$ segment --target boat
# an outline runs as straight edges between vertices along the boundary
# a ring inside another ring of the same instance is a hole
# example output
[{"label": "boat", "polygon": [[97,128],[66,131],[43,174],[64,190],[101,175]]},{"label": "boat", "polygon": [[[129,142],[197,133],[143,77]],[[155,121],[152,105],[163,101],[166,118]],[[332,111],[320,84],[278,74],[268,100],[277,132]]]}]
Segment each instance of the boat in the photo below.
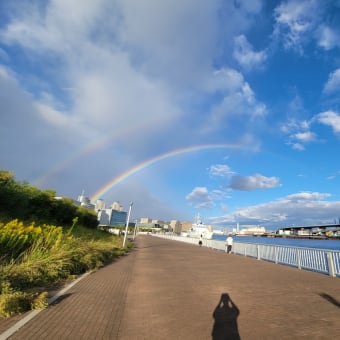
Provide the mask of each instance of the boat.
[{"label": "boat", "polygon": [[207,239],[212,239],[214,233],[213,232],[212,228],[207,226],[203,223],[201,219],[200,214],[197,214],[195,219],[195,223],[193,223],[191,228],[187,231],[187,236],[189,237]]}]

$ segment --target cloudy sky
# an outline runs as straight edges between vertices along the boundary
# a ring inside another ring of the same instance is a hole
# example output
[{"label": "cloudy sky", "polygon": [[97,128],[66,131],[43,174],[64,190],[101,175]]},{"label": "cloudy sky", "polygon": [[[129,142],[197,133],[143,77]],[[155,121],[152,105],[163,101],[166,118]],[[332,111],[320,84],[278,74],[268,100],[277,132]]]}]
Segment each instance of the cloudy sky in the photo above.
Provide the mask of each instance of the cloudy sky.
[{"label": "cloudy sky", "polygon": [[0,2],[0,168],[14,172],[17,181],[26,181],[43,189],[54,189],[59,196],[77,198],[83,190],[93,201],[101,197],[108,205],[117,200],[126,208],[133,202],[132,219],[147,218],[193,220],[196,213],[200,213],[206,223],[219,227],[234,227],[238,221],[242,225],[260,225],[272,230],[282,226],[334,223],[340,219],[340,105],[340,0],[298,0],[276,1],[246,0],[177,1],[155,0],[17,0]]}]

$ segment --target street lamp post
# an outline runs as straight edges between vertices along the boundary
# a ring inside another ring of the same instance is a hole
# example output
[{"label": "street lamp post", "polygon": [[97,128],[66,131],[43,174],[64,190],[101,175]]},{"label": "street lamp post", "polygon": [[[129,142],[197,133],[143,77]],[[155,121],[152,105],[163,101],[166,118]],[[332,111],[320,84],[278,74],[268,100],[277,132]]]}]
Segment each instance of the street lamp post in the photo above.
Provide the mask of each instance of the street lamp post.
[{"label": "street lamp post", "polygon": [[125,247],[126,239],[128,231],[129,222],[130,218],[131,210],[133,203],[134,202],[131,202],[129,208],[128,214],[126,222],[126,226],[124,236],[123,244],[123,248]]}]

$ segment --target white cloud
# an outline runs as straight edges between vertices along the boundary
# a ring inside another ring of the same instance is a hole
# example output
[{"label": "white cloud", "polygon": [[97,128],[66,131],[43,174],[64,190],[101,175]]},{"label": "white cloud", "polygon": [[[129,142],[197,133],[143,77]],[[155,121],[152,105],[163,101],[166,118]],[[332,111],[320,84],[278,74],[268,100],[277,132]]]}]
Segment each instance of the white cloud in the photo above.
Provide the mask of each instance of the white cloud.
[{"label": "white cloud", "polygon": [[[197,4],[195,0],[185,0],[178,3],[171,3],[148,0],[142,2],[101,0],[96,2],[60,1],[54,0],[41,6],[35,1],[17,7],[7,26],[0,31],[0,36],[6,44],[19,46],[29,54],[33,68],[39,69],[39,64],[50,65],[49,73],[52,80],[50,96],[56,98],[48,103],[40,103],[45,106],[43,116],[61,127],[61,122],[69,119],[69,124],[73,129],[82,130],[84,135],[89,133],[95,135],[110,133],[113,127],[119,133],[135,131],[139,127],[143,146],[153,135],[142,133],[143,129],[152,129],[161,135],[182,119],[184,114],[188,117],[191,113],[182,111],[181,104],[193,96],[197,90],[200,98],[209,98],[216,93],[223,93],[223,99],[215,104],[203,124],[203,130],[207,126],[210,134],[220,128],[221,118],[231,115],[235,117],[240,113],[254,118],[261,117],[266,113],[266,105],[257,101],[254,92],[241,74],[229,68],[224,68],[215,73],[211,63],[218,51],[218,41],[224,33],[229,35],[248,26],[251,21],[250,14],[258,14],[261,9],[261,1],[225,4],[226,14],[234,13],[233,20],[237,18],[238,24],[226,31],[217,31],[220,3],[214,2]],[[65,92],[63,88],[72,88],[67,93],[67,105],[57,100],[53,90]],[[181,123],[182,129],[177,129],[178,138],[186,138],[186,127]],[[42,95],[42,89],[36,88],[34,95],[38,100]],[[106,122],[114,120],[114,127]],[[125,139],[125,143],[130,143],[130,139]],[[138,138],[138,131],[134,137]]]},{"label": "white cloud", "polygon": [[[219,52],[220,40],[237,35],[252,22],[254,16],[261,12],[262,1],[229,3],[211,2],[197,4],[196,0],[184,0],[176,3],[147,0],[137,3],[131,0],[119,1],[61,1],[53,0],[40,6],[38,1],[33,1],[22,6],[16,6],[14,13],[7,25],[0,31],[0,35],[5,44],[18,46],[29,55],[32,68],[39,69],[39,64],[49,65],[51,96],[56,98],[45,105],[44,116],[61,127],[61,122],[69,119],[69,125],[85,134],[100,135],[110,133],[114,129],[119,133],[150,129],[161,135],[179,121],[189,121],[189,116],[197,113],[183,110],[182,104],[194,97],[209,101],[216,93],[216,100],[211,102],[211,109],[195,132],[199,134],[203,130],[209,134],[226,127],[220,124],[225,117],[245,115],[254,119],[263,117],[266,113],[266,106],[257,100],[254,91],[239,72],[227,67],[222,68],[216,72],[212,66],[214,59]],[[221,15],[231,16],[236,25],[223,24],[227,27],[219,31]],[[248,62],[253,64],[259,62],[259,53],[248,50]],[[180,124],[176,127],[178,138],[186,138],[186,125]],[[141,144],[146,145],[154,136],[140,132]],[[55,89],[67,96],[67,105],[54,93]],[[42,95],[42,89],[37,87],[34,96],[39,100]],[[114,120],[114,127],[106,122]],[[125,139],[124,144],[131,143],[130,139]],[[138,139],[139,131],[133,136]],[[66,93],[65,88],[73,89]]]},{"label": "white cloud", "polygon": [[310,128],[310,122],[309,122],[305,120],[300,121],[296,119],[289,119],[286,123],[281,126],[281,131],[287,134],[291,134],[298,130],[306,130]]},{"label": "white cloud", "polygon": [[285,124],[281,126],[281,131],[288,135],[287,145],[291,146],[295,150],[301,151],[305,150],[306,144],[314,142],[318,140],[316,134],[310,131],[311,124],[313,120],[312,118],[310,121],[305,120],[289,119]]},{"label": "white cloud", "polygon": [[288,146],[289,144],[292,148],[293,149],[299,151],[303,151],[305,150],[305,146],[303,144],[295,142],[291,142],[293,143],[288,143]]},{"label": "white cloud", "polygon": [[324,87],[324,90],[322,90],[326,93],[331,93],[338,92],[340,89],[340,68],[338,68],[330,74],[327,82]]},{"label": "white cloud", "polygon": [[[94,36],[98,31],[97,27],[105,27],[106,29],[109,22],[112,26],[112,22],[118,19],[113,16],[114,11],[107,11],[109,3],[107,0],[99,0],[94,2],[87,0],[75,0],[71,1],[59,0],[52,0],[44,5],[34,0],[28,3],[20,0],[16,5],[12,4],[12,15],[11,20],[5,30],[1,32],[1,36],[6,42],[15,43],[30,49],[36,53],[41,55],[48,51],[62,55],[71,55],[79,53],[81,56],[81,48],[84,43],[84,37],[90,38],[92,34]],[[102,19],[109,19],[108,12],[110,16],[110,22]]]},{"label": "white cloud", "polygon": [[227,187],[233,190],[248,191],[253,191],[259,189],[265,189],[272,188],[280,186],[280,182],[279,178],[275,177],[268,177],[258,174],[256,174],[252,176],[242,176],[236,175],[231,177],[231,179],[230,183]]},{"label": "white cloud", "polygon": [[329,224],[334,223],[334,219],[339,218],[340,205],[340,201],[325,201],[331,195],[327,193],[309,192],[299,192],[274,201],[239,209],[235,212],[220,218],[216,217],[212,222],[221,225],[232,225],[239,221],[241,227],[244,224],[262,225],[271,230],[274,230],[280,227],[287,227],[295,225],[299,226],[303,226],[325,224]]},{"label": "white cloud", "polygon": [[207,189],[208,188],[202,187],[195,187],[192,192],[186,196],[186,199],[190,202],[194,203],[195,208],[211,208],[215,205],[214,204],[211,198]]},{"label": "white cloud", "polygon": [[[72,136],[63,134],[59,129],[51,129],[49,122],[41,117],[38,107],[39,104],[33,100],[29,93],[23,90],[18,82],[14,73],[0,65],[0,86],[1,100],[0,131],[1,132],[0,147],[1,162],[7,166],[9,170],[14,171],[16,175],[27,180],[30,178],[38,176],[41,170],[50,166],[58,160],[61,155],[67,155],[75,149],[71,142]],[[78,137],[74,130],[75,139]]]},{"label": "white cloud", "polygon": [[210,194],[211,199],[214,201],[219,201],[226,198],[230,198],[230,197],[225,191],[221,190],[212,190]]},{"label": "white cloud", "polygon": [[196,201],[203,201],[207,200],[208,194],[208,189],[205,187],[195,187],[192,192],[187,195],[186,198],[187,200]]},{"label": "white cloud", "polygon": [[261,67],[267,58],[267,53],[264,51],[254,52],[253,48],[244,35],[240,35],[234,39],[234,49],[233,56],[236,61],[246,70],[250,70],[254,68]]},{"label": "white cloud", "polygon": [[294,134],[294,138],[298,141],[305,143],[309,143],[316,140],[316,135],[313,133],[309,131],[305,131],[307,132],[301,132]]},{"label": "white cloud", "polygon": [[[96,2],[88,1],[52,1],[44,5],[45,9],[41,11],[36,1],[16,9],[15,15],[0,34],[6,44],[19,46],[30,55],[30,61],[35,69],[40,70],[40,64],[45,64],[50,76],[51,83],[49,96],[50,100],[46,102],[46,89],[36,87],[34,95],[37,100],[36,106],[42,117],[53,127],[63,130],[67,135],[72,130],[83,136],[93,137],[110,133],[115,129],[117,138],[124,133],[134,132],[134,139],[141,138],[143,142],[138,144],[142,148],[153,135],[144,133],[142,129],[153,129],[161,134],[161,129],[168,129],[181,115],[181,110],[178,106],[172,90],[165,84],[164,79],[156,79],[136,67],[133,58],[133,47],[129,48],[120,44],[118,35],[124,32],[120,16],[125,7],[116,2],[101,0]],[[65,87],[73,90],[67,92],[67,105],[63,103],[58,95]],[[125,147],[129,148],[132,140],[124,138]],[[23,84],[29,82],[29,77],[25,77]],[[148,22],[148,15],[144,19]]]},{"label": "white cloud", "polygon": [[208,91],[215,92],[219,91],[222,93],[236,92],[240,90],[246,84],[244,78],[242,74],[234,69],[225,67],[214,71],[211,76],[208,83]]},{"label": "white cloud", "polygon": [[334,133],[339,134],[340,132],[340,114],[336,113],[338,112],[330,111],[324,111],[326,112],[319,113],[316,118],[318,122],[331,127],[332,128]]},{"label": "white cloud", "polygon": [[212,177],[213,176],[223,177],[232,175],[234,173],[228,165],[220,164],[215,164],[217,165],[212,165],[209,169],[209,173]]},{"label": "white cloud", "polygon": [[9,56],[6,52],[6,51],[1,48],[0,49],[0,61],[3,60],[4,62],[8,62],[10,60]]},{"label": "white cloud", "polygon": [[324,124],[322,125],[330,126],[335,134],[340,134],[340,114],[334,111],[329,111],[325,111],[318,114],[313,117],[308,121],[304,120],[300,121],[293,119],[289,120],[286,124],[281,127],[281,131],[288,135],[288,140],[287,144],[291,146],[294,149],[300,151],[305,150],[305,146],[309,143],[320,141],[314,132],[310,131],[311,125],[315,123]]},{"label": "white cloud", "polygon": [[322,200],[331,196],[331,195],[327,193],[311,192],[300,192],[298,193],[292,194],[287,196],[287,199],[293,201],[315,201]]},{"label": "white cloud", "polygon": [[225,191],[217,190],[212,190],[210,193],[209,190],[205,187],[196,187],[186,196],[186,200],[193,204],[195,208],[207,208],[209,209],[215,206],[215,202],[223,199],[228,197]]},{"label": "white cloud", "polygon": [[186,196],[186,200],[187,200],[191,203],[193,203],[195,208],[212,208],[214,205],[213,201],[211,198],[207,188],[205,187],[197,187],[193,189],[193,191]]},{"label": "white cloud", "polygon": [[213,91],[221,95],[220,101],[215,103],[211,110],[209,118],[206,123],[206,130],[212,130],[224,128],[226,124],[228,124],[230,119],[242,119],[240,118],[246,116],[251,120],[262,119],[267,113],[267,109],[265,104],[257,100],[255,95],[249,84],[244,79],[243,75],[235,70],[230,68],[224,68],[215,72],[209,83],[209,88]]},{"label": "white cloud", "polygon": [[323,8],[322,3],[316,0],[288,0],[283,2],[275,8],[275,20],[276,22],[274,32],[274,36],[282,38],[285,49],[293,49],[302,52],[302,47],[306,40],[310,39],[311,35],[317,26],[320,19]]},{"label": "white cloud", "polygon": [[166,80],[169,86],[183,87],[184,88],[200,86],[211,69],[210,62],[216,47],[218,34],[217,29],[218,21],[216,17],[219,6],[218,2],[197,2],[193,0],[186,0],[179,2],[170,2],[147,0],[137,2],[133,0],[119,1],[122,22],[118,36],[121,46],[130,53],[135,65],[143,68],[144,72],[157,78],[161,77]]},{"label": "white cloud", "polygon": [[335,47],[339,47],[340,46],[339,37],[339,32],[332,28],[326,25],[321,25],[318,29],[316,33],[317,39],[318,41],[318,45],[327,51],[330,50]]}]

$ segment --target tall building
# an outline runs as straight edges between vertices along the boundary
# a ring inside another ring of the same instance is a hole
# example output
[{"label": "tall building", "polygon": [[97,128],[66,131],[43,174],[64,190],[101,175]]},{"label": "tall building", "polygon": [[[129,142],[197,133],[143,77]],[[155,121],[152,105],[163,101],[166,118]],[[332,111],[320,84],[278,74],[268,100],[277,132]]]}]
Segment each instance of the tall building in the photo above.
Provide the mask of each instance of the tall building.
[{"label": "tall building", "polygon": [[105,209],[105,203],[103,199],[98,199],[95,204],[95,210],[97,213],[100,209],[101,210]]},{"label": "tall building", "polygon": [[98,215],[99,225],[108,226],[123,226],[126,224],[127,216],[127,212],[123,211],[119,211],[109,208],[110,209],[105,209],[98,211]]},{"label": "tall building", "polygon": [[170,223],[170,227],[173,233],[178,234],[182,233],[181,232],[182,225],[181,224],[178,220],[172,220]]},{"label": "tall building", "polygon": [[112,203],[111,208],[112,209],[116,211],[122,211],[123,209],[122,204],[121,206],[120,202],[116,201]]},{"label": "tall building", "polygon": [[113,202],[110,208],[105,208],[105,204],[104,200],[100,199],[98,199],[95,205],[95,209],[97,213],[99,224],[99,225],[104,226],[125,226],[127,218],[127,212],[123,211],[123,209],[122,205],[118,202]]}]

